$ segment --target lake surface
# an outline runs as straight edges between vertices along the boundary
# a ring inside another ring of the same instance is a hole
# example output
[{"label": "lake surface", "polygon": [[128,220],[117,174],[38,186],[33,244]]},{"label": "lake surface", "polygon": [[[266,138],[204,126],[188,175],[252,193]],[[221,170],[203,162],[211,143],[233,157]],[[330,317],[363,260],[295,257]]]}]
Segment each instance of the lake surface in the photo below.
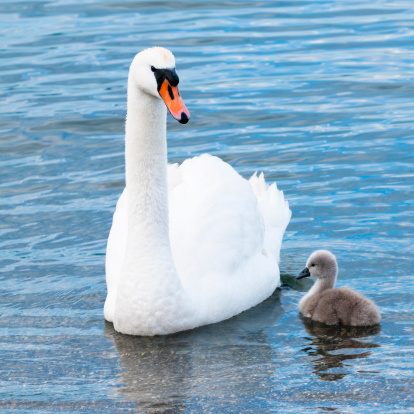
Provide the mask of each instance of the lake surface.
[{"label": "lake surface", "polygon": [[[414,4],[411,0],[333,1],[113,1],[81,0],[31,1],[5,0],[0,3],[0,143],[0,412],[5,413],[375,413],[412,413],[414,401],[414,219]],[[155,44],[166,47],[175,53],[181,92],[193,118],[186,126],[168,118],[169,161],[176,162],[207,152],[221,157],[247,178],[257,170],[283,190],[293,212],[282,246],[281,267],[283,285],[265,303],[222,323],[166,337],[136,338],[117,334],[102,314],[106,291],[104,264],[106,242],[115,205],[124,185],[124,124],[128,67],[136,52]],[[339,257],[339,285],[351,286],[376,301],[383,316],[381,327],[361,330],[312,325],[300,319],[296,305],[312,282],[295,280],[313,249],[328,248]]]}]

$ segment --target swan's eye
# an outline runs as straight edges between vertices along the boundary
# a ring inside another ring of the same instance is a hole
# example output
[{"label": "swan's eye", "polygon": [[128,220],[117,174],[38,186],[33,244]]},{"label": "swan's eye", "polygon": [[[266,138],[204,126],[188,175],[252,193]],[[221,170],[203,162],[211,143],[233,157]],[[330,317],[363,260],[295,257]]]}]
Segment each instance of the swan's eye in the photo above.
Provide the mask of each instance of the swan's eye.
[{"label": "swan's eye", "polygon": [[311,264],[311,267],[315,267],[315,264]]},{"label": "swan's eye", "polygon": [[151,71],[154,72],[156,71],[156,68],[153,66],[151,66]]}]

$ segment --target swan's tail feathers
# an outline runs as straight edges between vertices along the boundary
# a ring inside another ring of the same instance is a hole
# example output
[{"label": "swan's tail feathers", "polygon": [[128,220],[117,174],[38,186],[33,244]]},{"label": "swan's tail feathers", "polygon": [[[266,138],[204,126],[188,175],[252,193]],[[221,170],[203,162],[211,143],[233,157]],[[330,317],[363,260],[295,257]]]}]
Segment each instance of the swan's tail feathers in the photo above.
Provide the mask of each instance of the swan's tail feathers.
[{"label": "swan's tail feathers", "polygon": [[278,189],[276,183],[270,185],[265,182],[263,172],[258,176],[256,172],[250,179],[249,181],[256,196],[264,219],[265,229],[265,249],[275,255],[278,261],[280,260],[280,250],[284,233],[291,217],[291,213],[288,202],[285,200],[283,192]]}]

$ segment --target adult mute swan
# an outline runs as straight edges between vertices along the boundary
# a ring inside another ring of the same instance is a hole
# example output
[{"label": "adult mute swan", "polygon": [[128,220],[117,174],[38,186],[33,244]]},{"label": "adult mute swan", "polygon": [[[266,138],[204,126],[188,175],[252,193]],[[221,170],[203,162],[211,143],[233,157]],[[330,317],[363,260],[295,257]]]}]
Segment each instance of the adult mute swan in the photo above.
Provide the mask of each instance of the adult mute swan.
[{"label": "adult mute swan", "polygon": [[216,157],[205,155],[187,160],[180,165],[167,165],[166,125],[167,107],[174,118],[185,124],[191,118],[178,89],[179,78],[175,70],[175,59],[171,52],[163,48],[155,47],[138,53],[131,64],[128,81],[128,96],[125,138],[126,186],[117,204],[107,245],[106,266],[107,296],[104,309],[105,319],[114,323],[115,330],[126,334],[147,336],[172,333],[225,320],[259,303],[270,296],[279,283],[278,259],[283,235],[291,215],[288,204],[275,184],[267,186],[262,175],[245,180],[229,165]]}]

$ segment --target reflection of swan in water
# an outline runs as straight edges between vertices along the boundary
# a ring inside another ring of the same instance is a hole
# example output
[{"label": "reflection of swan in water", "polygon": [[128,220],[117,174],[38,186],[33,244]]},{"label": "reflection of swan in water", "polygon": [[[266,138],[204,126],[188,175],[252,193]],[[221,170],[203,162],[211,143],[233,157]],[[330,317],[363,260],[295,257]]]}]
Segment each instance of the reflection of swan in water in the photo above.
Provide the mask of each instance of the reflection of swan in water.
[{"label": "reflection of swan in water", "polygon": [[[357,353],[356,350],[361,349],[378,348],[380,345],[373,343],[359,341],[353,338],[361,338],[378,334],[381,329],[380,325],[376,325],[367,327],[357,327],[331,326],[313,321],[309,318],[301,317],[306,331],[314,338],[305,338],[310,342],[310,346],[305,346],[302,350],[312,357],[320,357],[311,361],[314,368],[313,372],[323,380],[328,381],[340,380],[346,376],[349,372],[326,372],[331,369],[343,368],[345,366],[344,361],[356,359],[366,358],[371,355],[371,351]],[[333,353],[331,352],[343,349],[353,349],[351,353]]]},{"label": "reflection of swan in water", "polygon": [[110,322],[105,324],[105,336],[112,341],[119,355],[123,369],[119,391],[124,393],[137,404],[138,409],[147,413],[181,413],[191,407],[190,411],[203,412],[233,412],[235,406],[243,410],[243,397],[249,403],[248,397],[256,394],[258,387],[264,392],[267,383],[270,390],[272,383],[269,379],[275,371],[274,362],[275,354],[268,341],[264,330],[277,322],[283,313],[280,301],[280,292],[278,289],[269,299],[255,307],[229,320],[168,336],[142,337],[127,336],[116,332]]}]

